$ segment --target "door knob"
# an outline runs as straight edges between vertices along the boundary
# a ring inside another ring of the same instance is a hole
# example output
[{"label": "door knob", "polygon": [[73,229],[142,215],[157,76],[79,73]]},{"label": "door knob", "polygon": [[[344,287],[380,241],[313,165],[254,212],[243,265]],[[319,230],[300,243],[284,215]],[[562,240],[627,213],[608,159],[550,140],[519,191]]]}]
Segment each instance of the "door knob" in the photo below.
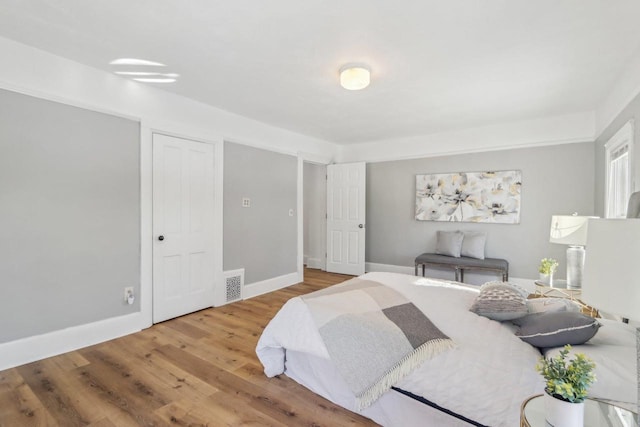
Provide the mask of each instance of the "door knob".
[{"label": "door knob", "polygon": [[163,241],[165,237],[162,235],[161,234],[158,238],[159,241]]},{"label": "door knob", "polygon": [[363,224],[359,224],[358,227],[362,229],[363,227],[364,229],[364,225]]}]

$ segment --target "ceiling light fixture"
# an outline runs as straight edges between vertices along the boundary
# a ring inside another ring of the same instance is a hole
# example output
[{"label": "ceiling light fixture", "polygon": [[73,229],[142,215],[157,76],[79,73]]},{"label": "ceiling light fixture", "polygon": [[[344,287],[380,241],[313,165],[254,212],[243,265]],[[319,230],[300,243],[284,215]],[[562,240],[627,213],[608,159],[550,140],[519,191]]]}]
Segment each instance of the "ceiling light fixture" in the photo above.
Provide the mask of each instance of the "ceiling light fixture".
[{"label": "ceiling light fixture", "polygon": [[366,88],[370,83],[370,70],[368,66],[360,64],[357,65],[353,64],[344,65],[340,70],[340,83],[342,87],[348,90],[360,90]]},{"label": "ceiling light fixture", "polygon": [[163,67],[167,65],[161,63],[142,59],[130,58],[120,58],[114,60],[110,62],[110,65],[130,65],[153,66],[158,66]]}]

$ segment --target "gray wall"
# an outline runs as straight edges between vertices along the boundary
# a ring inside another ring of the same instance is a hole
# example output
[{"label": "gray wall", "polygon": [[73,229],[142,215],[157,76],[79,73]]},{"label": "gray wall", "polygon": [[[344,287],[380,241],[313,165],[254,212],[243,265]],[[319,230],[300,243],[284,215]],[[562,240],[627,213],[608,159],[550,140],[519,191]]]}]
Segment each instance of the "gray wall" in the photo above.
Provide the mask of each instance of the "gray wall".
[{"label": "gray wall", "polygon": [[324,268],[324,264],[326,248],[326,166],[305,162],[304,165],[304,187],[303,191],[304,197],[304,226],[303,230],[304,252],[305,261],[307,265],[313,268]]},{"label": "gray wall", "polygon": [[640,95],[637,95],[614,120],[601,134],[597,139],[595,143],[595,211],[596,216],[604,217],[605,177],[606,170],[604,145],[625,123],[631,119],[635,119],[634,140],[634,150],[635,186],[634,191],[640,191]]},{"label": "gray wall", "polygon": [[140,189],[139,124],[128,120],[6,91],[0,91],[0,237],[0,343],[138,311],[140,305],[125,306],[123,299],[124,286],[133,286],[139,296],[140,268]]},{"label": "gray wall", "polygon": [[[367,164],[367,234],[366,257],[367,262],[405,266],[413,266],[415,257],[421,253],[435,251],[436,230],[472,230],[485,231],[488,235],[485,256],[507,259],[510,263],[510,276],[523,278],[538,278],[537,267],[541,258],[552,257],[561,262],[557,277],[565,277],[565,246],[549,243],[550,220],[553,214],[569,214],[575,212],[586,215],[593,214],[594,202],[593,190],[594,180],[593,166],[594,158],[593,143],[580,143],[534,148],[508,150]],[[516,225],[496,224],[415,221],[415,174],[488,170],[522,170],[521,223]]]},{"label": "gray wall", "polygon": [[[245,268],[245,285],[287,274],[297,272],[297,221],[296,217],[297,185],[297,161],[295,157],[237,144],[224,142],[224,271]],[[241,204],[243,196],[251,199],[251,208],[243,208]],[[294,209],[294,216],[289,216],[288,209]]]}]

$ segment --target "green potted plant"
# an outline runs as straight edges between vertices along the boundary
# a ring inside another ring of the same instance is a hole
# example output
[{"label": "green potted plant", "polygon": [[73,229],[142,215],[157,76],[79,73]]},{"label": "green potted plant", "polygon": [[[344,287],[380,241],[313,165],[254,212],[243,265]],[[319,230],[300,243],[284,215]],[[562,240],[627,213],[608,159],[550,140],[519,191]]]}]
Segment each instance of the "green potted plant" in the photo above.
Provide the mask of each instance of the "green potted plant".
[{"label": "green potted plant", "polygon": [[553,286],[553,276],[558,266],[558,261],[552,258],[543,258],[541,261],[539,266],[540,280],[544,282],[549,284],[549,286]]},{"label": "green potted plant", "polygon": [[541,373],[545,380],[545,415],[547,422],[553,426],[563,426],[568,427],[583,426],[584,412],[584,400],[587,395],[589,386],[596,380],[594,372],[595,363],[582,353],[576,353],[571,360],[566,360],[571,349],[571,345],[566,345],[557,357],[541,358],[540,362],[535,369]]}]

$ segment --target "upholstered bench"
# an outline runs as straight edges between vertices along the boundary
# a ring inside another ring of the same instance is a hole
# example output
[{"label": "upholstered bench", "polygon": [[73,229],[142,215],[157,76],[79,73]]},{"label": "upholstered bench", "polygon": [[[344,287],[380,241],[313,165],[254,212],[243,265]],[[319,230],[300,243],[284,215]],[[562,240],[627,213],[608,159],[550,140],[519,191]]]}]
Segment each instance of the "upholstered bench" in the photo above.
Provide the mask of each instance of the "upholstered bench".
[{"label": "upholstered bench", "polygon": [[489,258],[479,259],[468,257],[455,257],[430,253],[425,253],[415,258],[415,274],[417,277],[419,266],[422,266],[422,276],[425,277],[425,267],[430,266],[453,269],[455,270],[455,281],[464,282],[464,270],[478,270],[495,271],[501,273],[503,282],[508,280],[508,261],[503,259]]}]

